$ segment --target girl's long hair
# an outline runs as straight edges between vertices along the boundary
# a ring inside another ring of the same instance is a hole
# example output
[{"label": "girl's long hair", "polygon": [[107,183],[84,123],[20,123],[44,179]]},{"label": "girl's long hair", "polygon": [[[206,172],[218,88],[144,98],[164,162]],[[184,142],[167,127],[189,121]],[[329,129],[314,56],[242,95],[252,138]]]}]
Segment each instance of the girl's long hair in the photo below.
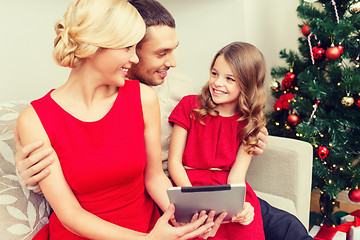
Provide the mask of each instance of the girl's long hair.
[{"label": "girl's long hair", "polygon": [[[246,120],[247,124],[240,132],[240,141],[247,146],[247,153],[252,154],[258,141],[257,135],[267,122],[263,112],[265,106],[266,98],[264,87],[265,76],[266,70],[264,57],[260,51],[254,46],[248,43],[240,42],[233,42],[220,50],[215,56],[210,67],[210,71],[213,69],[216,59],[222,55],[227,63],[231,66],[236,82],[240,88],[240,93],[238,101],[238,112],[240,112],[241,116],[238,121]],[[217,105],[212,99],[209,89],[208,82],[202,89],[201,93],[199,94],[200,104],[200,109],[194,109],[196,118],[202,123],[203,123],[201,119],[208,114],[216,117],[219,113],[215,109]]]}]

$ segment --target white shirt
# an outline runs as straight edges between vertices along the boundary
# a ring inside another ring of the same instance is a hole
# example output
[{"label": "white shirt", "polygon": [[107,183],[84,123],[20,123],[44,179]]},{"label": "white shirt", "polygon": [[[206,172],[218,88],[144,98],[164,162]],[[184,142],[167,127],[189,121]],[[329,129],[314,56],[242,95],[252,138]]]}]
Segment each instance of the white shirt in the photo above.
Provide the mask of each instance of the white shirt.
[{"label": "white shirt", "polygon": [[172,126],[168,122],[168,118],[173,109],[184,96],[189,95],[198,94],[199,92],[196,87],[191,78],[190,78],[173,70],[169,71],[164,83],[158,86],[154,86],[153,88],[158,95],[159,102],[160,106],[161,118],[161,141],[162,153],[163,169],[168,176],[167,167],[167,163],[169,147],[171,133],[172,131]]}]

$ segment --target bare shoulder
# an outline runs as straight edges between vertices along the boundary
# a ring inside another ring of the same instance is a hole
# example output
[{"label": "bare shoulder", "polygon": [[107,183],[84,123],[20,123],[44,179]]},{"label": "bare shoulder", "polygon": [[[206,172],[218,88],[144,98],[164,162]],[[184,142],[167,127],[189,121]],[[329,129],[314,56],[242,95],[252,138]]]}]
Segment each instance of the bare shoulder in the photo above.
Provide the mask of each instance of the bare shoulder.
[{"label": "bare shoulder", "polygon": [[21,112],[18,118],[17,122],[17,126],[18,130],[21,140],[24,145],[38,140],[42,140],[44,143],[49,142],[48,138],[42,125],[39,118],[34,109],[31,105],[30,105]]},{"label": "bare shoulder", "polygon": [[36,112],[35,111],[31,105],[29,105],[21,112],[17,120],[17,127],[28,126],[26,125],[31,125],[32,122],[36,120],[37,116]]},{"label": "bare shoulder", "polygon": [[141,99],[143,106],[152,106],[158,104],[158,97],[155,91],[150,87],[142,83],[140,83],[140,89]]}]

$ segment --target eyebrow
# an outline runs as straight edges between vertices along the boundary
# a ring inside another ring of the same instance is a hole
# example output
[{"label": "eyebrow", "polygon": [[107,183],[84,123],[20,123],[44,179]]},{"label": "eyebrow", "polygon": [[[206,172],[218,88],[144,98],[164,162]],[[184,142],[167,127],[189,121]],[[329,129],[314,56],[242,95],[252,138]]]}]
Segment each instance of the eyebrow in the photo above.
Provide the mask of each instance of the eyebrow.
[{"label": "eyebrow", "polygon": [[164,52],[170,51],[176,49],[179,45],[179,41],[176,46],[174,47],[176,48],[161,48],[154,51],[155,53]]},{"label": "eyebrow", "polygon": [[[235,77],[233,74],[225,74],[228,76]],[[214,67],[210,70],[214,70],[218,72],[218,70]]]}]

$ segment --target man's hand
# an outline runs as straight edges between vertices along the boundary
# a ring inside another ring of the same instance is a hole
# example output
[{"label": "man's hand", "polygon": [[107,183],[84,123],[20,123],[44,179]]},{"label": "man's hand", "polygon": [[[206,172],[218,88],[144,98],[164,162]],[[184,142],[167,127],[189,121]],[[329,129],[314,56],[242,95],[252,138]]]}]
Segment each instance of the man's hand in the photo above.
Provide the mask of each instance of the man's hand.
[{"label": "man's hand", "polygon": [[265,126],[260,131],[257,136],[259,140],[255,149],[253,153],[253,155],[261,155],[265,149],[268,142],[268,131]]},{"label": "man's hand", "polygon": [[22,146],[20,138],[16,128],[14,128],[14,137],[16,144],[16,148],[17,152],[15,156],[15,161],[16,167],[22,180],[25,182],[26,186],[32,186],[37,185],[39,181],[40,181],[50,174],[50,170],[46,168],[51,164],[54,160],[50,155],[54,149],[50,148],[44,149],[36,153],[29,156],[30,154],[43,146],[43,143],[40,141],[31,143],[25,146]]}]

